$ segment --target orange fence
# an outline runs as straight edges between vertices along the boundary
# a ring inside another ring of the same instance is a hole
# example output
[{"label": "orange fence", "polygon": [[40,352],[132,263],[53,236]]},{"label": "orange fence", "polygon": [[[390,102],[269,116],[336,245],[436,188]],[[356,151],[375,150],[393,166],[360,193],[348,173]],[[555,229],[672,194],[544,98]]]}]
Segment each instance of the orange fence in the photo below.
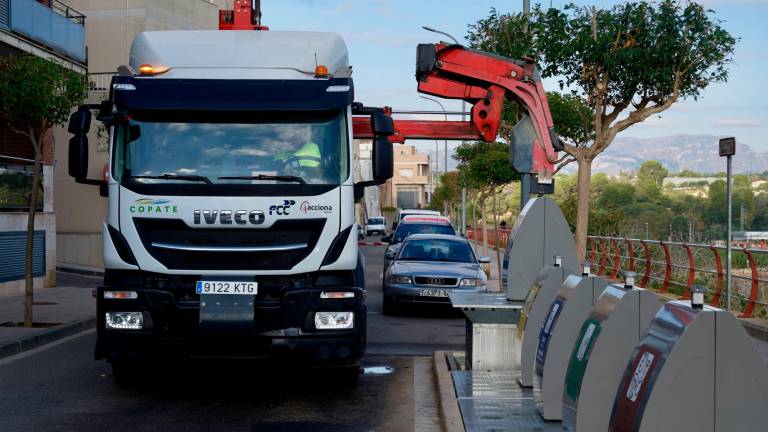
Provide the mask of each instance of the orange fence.
[{"label": "orange fence", "polygon": [[[690,299],[691,288],[694,284],[701,285],[707,289],[710,305],[724,307],[726,302],[725,281],[725,247],[709,245],[597,236],[589,236],[587,255],[592,264],[593,272],[611,279],[618,280],[627,271],[637,272],[638,286],[656,288],[661,293],[672,292],[684,299]],[[766,289],[768,282],[764,279],[766,272],[760,269],[768,264],[768,250],[761,249],[733,248],[732,253],[734,266],[731,277],[732,294],[731,307],[742,312],[741,317],[748,318],[756,314],[765,315],[767,311],[766,306]]]}]

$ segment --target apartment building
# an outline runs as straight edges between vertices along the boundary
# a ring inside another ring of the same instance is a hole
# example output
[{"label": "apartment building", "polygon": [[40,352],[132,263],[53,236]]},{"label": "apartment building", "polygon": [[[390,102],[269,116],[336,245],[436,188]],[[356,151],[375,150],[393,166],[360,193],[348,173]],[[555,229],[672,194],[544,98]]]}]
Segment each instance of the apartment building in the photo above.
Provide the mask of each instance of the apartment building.
[{"label": "apartment building", "polygon": [[428,154],[420,152],[412,145],[397,145],[394,150],[394,172],[393,178],[381,187],[380,195],[383,207],[412,208],[426,207],[430,199],[430,185],[431,179],[430,158]]},{"label": "apartment building", "polygon": [[[91,85],[90,102],[98,102],[106,97],[110,82],[118,66],[128,64],[129,47],[138,32],[189,29],[218,29],[218,5],[214,2],[206,0],[71,0],[72,5],[85,16],[86,41],[88,49],[88,73]],[[68,133],[63,129],[57,129],[54,134],[56,143],[55,156],[57,167],[55,174],[56,193],[53,201],[57,209],[57,230],[56,243],[59,266],[73,268],[98,269],[103,267],[101,243],[102,223],[106,218],[107,200],[99,196],[98,187],[77,184],[68,176],[67,155]],[[106,131],[100,127],[93,127],[89,139],[90,178],[102,178],[104,168],[107,164],[109,147]]]},{"label": "apartment building", "polygon": [[[56,0],[0,0],[0,56],[31,55],[54,61],[68,68],[81,73],[86,73],[85,16],[69,4]],[[0,295],[20,293],[24,291],[26,230],[33,167],[34,151],[27,137],[14,132],[6,122],[0,119]],[[56,169],[53,134],[49,133],[43,142],[42,193],[37,205],[33,254],[34,287],[55,286],[56,250],[56,218],[54,194],[54,173]]]}]

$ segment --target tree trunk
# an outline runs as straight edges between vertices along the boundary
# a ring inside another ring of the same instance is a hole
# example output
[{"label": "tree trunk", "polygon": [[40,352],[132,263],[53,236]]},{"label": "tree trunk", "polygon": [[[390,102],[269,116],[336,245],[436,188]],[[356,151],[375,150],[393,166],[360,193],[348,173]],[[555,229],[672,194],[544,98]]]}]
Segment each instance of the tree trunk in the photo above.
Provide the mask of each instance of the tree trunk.
[{"label": "tree trunk", "polygon": [[578,161],[577,205],[576,226],[575,240],[576,244],[577,255],[579,263],[583,263],[585,259],[588,230],[591,180],[591,164],[592,160],[588,158],[578,159]]},{"label": "tree trunk", "polygon": [[32,263],[34,239],[34,229],[35,223],[36,205],[38,193],[38,186],[40,179],[40,174],[42,153],[40,147],[42,136],[42,132],[37,139],[37,143],[33,143],[35,154],[33,169],[32,184],[32,189],[30,195],[30,199],[28,215],[26,239],[25,264],[25,290],[24,313],[24,327],[32,327],[33,323],[33,287],[34,285]]},{"label": "tree trunk", "polygon": [[501,292],[503,290],[501,276],[501,260],[499,246],[499,234],[498,217],[497,196],[498,194],[495,190],[493,193],[493,209],[494,231],[494,242],[496,251],[497,263],[497,270],[499,291]]},{"label": "tree trunk", "polygon": [[475,196],[472,201],[473,202],[472,209],[472,218],[473,234],[473,238],[475,245],[475,249],[477,249],[477,220],[476,215],[477,199]]}]

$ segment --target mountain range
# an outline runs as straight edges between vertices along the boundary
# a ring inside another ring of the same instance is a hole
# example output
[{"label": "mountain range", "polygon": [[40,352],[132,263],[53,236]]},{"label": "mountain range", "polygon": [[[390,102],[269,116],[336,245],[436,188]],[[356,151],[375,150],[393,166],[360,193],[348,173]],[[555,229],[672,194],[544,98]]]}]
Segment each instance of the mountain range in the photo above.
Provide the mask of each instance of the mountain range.
[{"label": "mountain range", "polygon": [[[699,135],[677,134],[669,136],[645,138],[617,137],[607,150],[596,158],[593,164],[593,172],[603,172],[613,176],[621,171],[636,171],[645,160],[659,160],[672,174],[687,169],[701,173],[711,173],[724,172],[726,168],[726,160],[718,155],[718,141],[720,137],[711,135]],[[733,169],[735,173],[762,173],[768,170],[768,152],[760,152],[752,149],[749,145],[737,141],[736,154],[733,159]],[[575,163],[573,167],[569,166],[564,171],[575,172]]]}]

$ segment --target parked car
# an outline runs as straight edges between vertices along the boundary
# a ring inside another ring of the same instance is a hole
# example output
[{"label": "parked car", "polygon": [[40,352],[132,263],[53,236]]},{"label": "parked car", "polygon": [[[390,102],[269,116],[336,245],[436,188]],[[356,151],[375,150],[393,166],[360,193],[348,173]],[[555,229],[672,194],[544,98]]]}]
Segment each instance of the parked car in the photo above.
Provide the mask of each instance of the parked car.
[{"label": "parked car", "polygon": [[403,220],[406,216],[413,215],[423,215],[440,216],[440,212],[434,210],[414,209],[403,209],[399,211],[396,221],[392,222],[392,231],[395,231],[399,222]]},{"label": "parked car", "polygon": [[367,220],[365,227],[365,235],[368,236],[376,234],[384,235],[386,231],[385,218],[383,217],[372,217]]},{"label": "parked car", "polygon": [[386,315],[396,313],[399,307],[406,303],[437,304],[450,304],[448,297],[450,292],[458,290],[470,292],[487,292],[487,277],[480,264],[490,262],[490,257],[476,257],[468,240],[457,235],[429,234],[414,234],[405,238],[397,252],[388,251],[392,263],[384,274],[383,289],[383,310]]},{"label": "parked car", "polygon": [[383,241],[390,244],[385,251],[384,266],[383,271],[386,271],[391,260],[386,257],[393,254],[389,252],[396,252],[403,240],[408,236],[412,234],[436,234],[455,235],[456,232],[448,219],[442,216],[411,215],[404,218],[393,234],[382,238]]}]

